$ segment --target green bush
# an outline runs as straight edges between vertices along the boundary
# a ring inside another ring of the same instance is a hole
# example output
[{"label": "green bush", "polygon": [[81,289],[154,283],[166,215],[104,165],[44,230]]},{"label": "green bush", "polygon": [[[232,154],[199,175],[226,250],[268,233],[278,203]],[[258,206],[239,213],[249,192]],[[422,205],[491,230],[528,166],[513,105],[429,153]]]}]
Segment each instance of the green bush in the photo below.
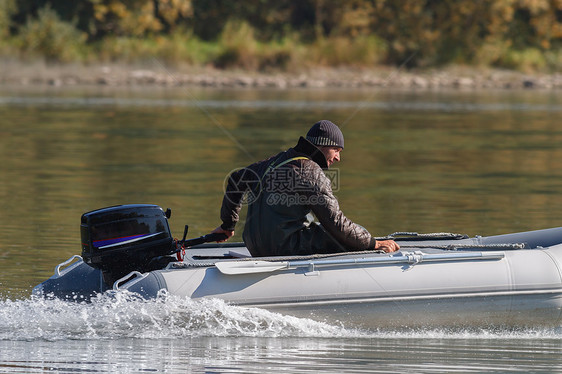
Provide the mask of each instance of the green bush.
[{"label": "green bush", "polygon": [[154,56],[154,54],[156,43],[154,39],[130,37],[106,37],[94,46],[95,54],[95,59],[106,62],[117,62],[130,63],[139,60],[148,59]]},{"label": "green bush", "polygon": [[259,67],[258,50],[258,43],[255,38],[254,30],[248,23],[244,22],[231,21],[226,24],[222,33],[219,39],[220,51],[214,62],[217,67],[221,68],[238,67],[255,70]]},{"label": "green bush", "polygon": [[12,25],[12,16],[16,13],[17,9],[16,0],[0,0],[0,39],[4,40],[6,38],[10,35],[10,28]]},{"label": "green bush", "polygon": [[27,23],[20,28],[18,38],[23,52],[31,56],[40,56],[45,58],[47,62],[66,62],[79,60],[82,58],[83,50],[86,39],[86,34],[79,31],[70,23],[62,21],[57,14],[49,5],[39,10],[36,18],[28,18]]},{"label": "green bush", "polygon": [[321,65],[326,66],[370,66],[378,64],[386,57],[386,44],[375,36],[360,36],[353,38],[340,37],[320,38],[312,43],[304,43],[294,36],[285,38],[280,41],[272,41],[265,43],[257,41],[255,35],[255,30],[246,23],[228,22],[218,42],[220,47],[218,55],[214,61],[215,66],[222,68],[229,68],[233,67],[264,71],[274,69],[284,70]]},{"label": "green bush", "polygon": [[544,56],[546,63],[547,69],[552,72],[561,72],[562,70],[562,48],[555,48],[554,50],[548,51],[544,54]]},{"label": "green bush", "polygon": [[507,41],[503,40],[492,40],[485,43],[477,50],[472,58],[472,61],[466,61],[473,64],[484,66],[500,66],[504,63],[504,59],[511,47],[511,43]]},{"label": "green bush", "polygon": [[535,48],[529,48],[524,50],[510,50],[499,60],[498,65],[501,67],[527,72],[540,71],[544,71],[546,67],[546,62],[544,54],[539,50]]},{"label": "green bush", "polygon": [[370,66],[378,64],[386,57],[386,44],[375,36],[359,36],[354,38],[339,37],[321,38],[304,50],[305,52],[304,60],[311,65],[336,66]]},{"label": "green bush", "polygon": [[178,30],[168,36],[158,36],[150,38],[118,37],[107,37],[95,44],[95,59],[103,61],[132,63],[155,58],[171,66],[178,66],[184,64],[189,64],[201,66],[212,62],[219,53],[220,46],[216,43],[205,42],[195,37],[188,31],[182,31]]}]

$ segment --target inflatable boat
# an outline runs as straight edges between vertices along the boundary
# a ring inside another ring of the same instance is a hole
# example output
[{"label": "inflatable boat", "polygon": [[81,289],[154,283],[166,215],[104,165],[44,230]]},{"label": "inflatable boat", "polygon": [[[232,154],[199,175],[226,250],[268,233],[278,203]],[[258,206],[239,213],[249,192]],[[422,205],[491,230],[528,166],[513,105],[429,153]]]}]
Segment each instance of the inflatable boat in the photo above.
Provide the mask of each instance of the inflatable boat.
[{"label": "inflatable boat", "polygon": [[506,327],[557,326],[561,323],[562,293],[562,227],[487,237],[445,233],[422,234],[414,233],[396,233],[380,239],[394,239],[401,245],[400,251],[388,254],[373,251],[351,252],[295,257],[274,257],[252,258],[243,243],[208,243],[221,238],[214,234],[186,240],[187,226],[182,240],[173,239],[168,224],[170,213],[155,205],[137,204],[115,206],[84,213],[81,218],[82,253],[56,266],[54,275],[33,289],[35,297],[52,297],[86,302],[99,293],[129,291],[148,299],[168,294],[194,299],[217,298],[234,305],[263,308],[275,312],[327,322],[367,328],[431,326],[502,326]]}]

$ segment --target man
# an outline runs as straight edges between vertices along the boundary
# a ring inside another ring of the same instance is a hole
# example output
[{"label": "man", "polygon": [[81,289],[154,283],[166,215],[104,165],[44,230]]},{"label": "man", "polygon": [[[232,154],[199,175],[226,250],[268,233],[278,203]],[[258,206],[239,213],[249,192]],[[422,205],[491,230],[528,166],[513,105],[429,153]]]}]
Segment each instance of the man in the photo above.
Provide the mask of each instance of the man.
[{"label": "man", "polygon": [[[212,232],[226,234],[227,239],[233,236],[245,194],[248,199],[248,211],[243,235],[243,239],[252,256],[271,256],[302,255],[364,250],[381,250],[392,253],[400,248],[393,240],[376,241],[365,228],[354,223],[344,216],[332,191],[330,180],[322,170],[341,160],[341,152],[344,147],[344,138],[340,129],[330,121],[323,120],[314,124],[308,132],[305,139],[301,136],[296,146],[269,158],[233,172],[229,177],[221,209],[221,219],[223,223]],[[314,221],[310,213],[314,214],[320,223]]]}]

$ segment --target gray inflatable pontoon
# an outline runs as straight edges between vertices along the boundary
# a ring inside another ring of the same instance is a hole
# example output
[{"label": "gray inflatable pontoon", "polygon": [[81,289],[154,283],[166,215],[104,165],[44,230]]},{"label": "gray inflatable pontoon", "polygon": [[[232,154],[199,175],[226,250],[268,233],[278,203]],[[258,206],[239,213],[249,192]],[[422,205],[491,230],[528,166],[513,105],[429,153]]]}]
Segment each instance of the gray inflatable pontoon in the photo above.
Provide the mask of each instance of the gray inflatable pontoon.
[{"label": "gray inflatable pontoon", "polygon": [[[285,258],[252,258],[242,243],[196,245],[188,249],[183,261],[172,260],[171,256],[160,256],[160,266],[150,270],[133,268],[118,279],[107,278],[107,270],[95,264],[96,256],[84,256],[86,248],[83,234],[83,256],[75,256],[56,267],[54,276],[33,288],[33,295],[85,301],[97,294],[112,290],[125,290],[154,299],[164,290],[169,294],[195,299],[218,298],[234,305],[263,308],[285,314],[331,322],[339,321],[348,326],[369,327],[460,326],[495,326],[518,327],[560,325],[562,302],[562,227],[542,230],[485,237],[466,237],[448,234],[395,234],[391,236],[401,245],[401,251],[391,254],[364,252]],[[96,249],[111,250],[117,244],[89,238]]]}]

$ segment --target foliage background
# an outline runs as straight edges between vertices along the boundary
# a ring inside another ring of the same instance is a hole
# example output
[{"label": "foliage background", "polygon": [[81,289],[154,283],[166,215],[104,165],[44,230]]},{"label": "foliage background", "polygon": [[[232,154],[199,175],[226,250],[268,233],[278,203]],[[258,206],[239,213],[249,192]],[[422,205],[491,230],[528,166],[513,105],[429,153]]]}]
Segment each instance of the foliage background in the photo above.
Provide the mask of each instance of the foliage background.
[{"label": "foliage background", "polygon": [[0,56],[24,61],[40,58],[50,63],[65,62],[93,63],[98,62],[137,62],[156,57],[170,65],[192,65],[265,71],[274,70],[292,71],[319,66],[337,67],[341,66],[362,67],[377,65],[401,65],[415,52],[416,58],[408,61],[409,67],[432,67],[453,64],[498,67],[528,71],[562,71],[562,0],[401,0],[351,0],[339,1],[317,0],[247,0],[242,2],[230,0],[0,0]]}]

